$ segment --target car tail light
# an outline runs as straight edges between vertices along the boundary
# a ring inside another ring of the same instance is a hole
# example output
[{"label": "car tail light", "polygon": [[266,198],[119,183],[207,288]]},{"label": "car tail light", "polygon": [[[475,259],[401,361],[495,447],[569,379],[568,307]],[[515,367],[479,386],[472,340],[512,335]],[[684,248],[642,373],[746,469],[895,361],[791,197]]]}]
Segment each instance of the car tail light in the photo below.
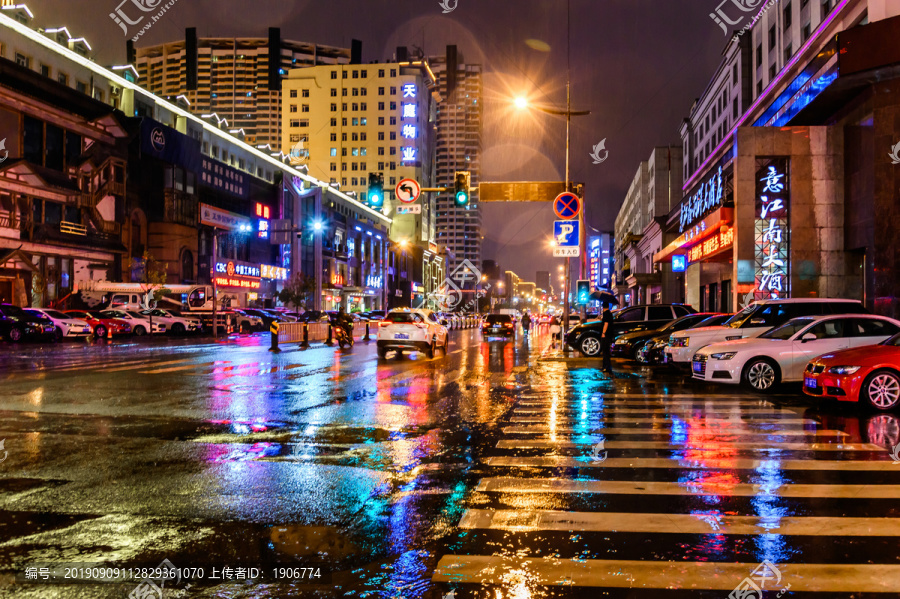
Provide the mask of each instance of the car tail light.
[{"label": "car tail light", "polygon": [[385,327],[390,326],[391,322],[387,321],[382,321],[378,322],[378,324],[379,327]]},{"label": "car tail light", "polygon": [[506,326],[508,328],[512,328],[513,326],[513,324],[511,323],[506,323],[505,327]]}]

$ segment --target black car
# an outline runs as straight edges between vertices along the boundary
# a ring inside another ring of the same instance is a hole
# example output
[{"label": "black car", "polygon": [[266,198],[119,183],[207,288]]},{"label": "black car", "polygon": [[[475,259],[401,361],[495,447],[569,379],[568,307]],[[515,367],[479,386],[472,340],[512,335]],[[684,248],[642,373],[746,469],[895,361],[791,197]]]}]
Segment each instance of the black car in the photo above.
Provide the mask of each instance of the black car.
[{"label": "black car", "polygon": [[272,323],[278,320],[275,316],[261,309],[250,308],[246,308],[241,310],[249,316],[257,317],[261,319],[263,323],[263,330],[269,330]]},{"label": "black car", "polygon": [[34,316],[17,306],[9,304],[0,304],[0,335],[12,342],[19,342],[25,339],[42,339],[55,340],[56,327],[50,319]]},{"label": "black car", "polygon": [[[697,312],[691,306],[680,304],[654,304],[621,308],[613,313],[614,322],[610,326],[609,332],[613,340],[628,332],[654,330],[676,319]],[[596,320],[577,325],[569,330],[565,338],[568,345],[587,356],[595,356],[600,354],[603,325],[602,321]]]},{"label": "black car", "polygon": [[667,339],[672,332],[688,329],[711,317],[720,315],[716,313],[696,313],[680,317],[656,329],[641,331],[635,331],[621,335],[617,338],[612,347],[612,355],[637,359],[638,353],[649,340],[662,335]]},{"label": "black car", "polygon": [[[664,348],[668,345],[672,331],[668,330],[665,332],[657,335],[647,340],[636,352],[638,362],[645,364],[663,363],[665,360]],[[712,316],[707,315],[704,319],[694,323],[686,329],[689,329],[722,325],[733,315],[729,314],[720,314]]]},{"label": "black car", "polygon": [[483,319],[481,331],[484,336],[493,336],[497,335],[508,336],[513,336],[515,333],[515,322],[511,314],[490,314]]}]

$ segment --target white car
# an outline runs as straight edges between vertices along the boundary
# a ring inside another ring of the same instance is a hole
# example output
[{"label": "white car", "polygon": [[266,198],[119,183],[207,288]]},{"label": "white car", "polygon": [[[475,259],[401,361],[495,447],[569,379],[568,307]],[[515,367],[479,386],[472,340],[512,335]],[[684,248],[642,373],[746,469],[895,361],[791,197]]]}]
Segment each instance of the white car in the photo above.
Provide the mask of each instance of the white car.
[{"label": "white car", "polygon": [[709,345],[697,351],[692,361],[693,378],[706,381],[733,384],[744,383],[753,390],[766,392],[781,382],[801,381],[807,363],[824,354],[846,349],[878,344],[900,331],[900,321],[886,317],[864,314],[848,314],[844,315],[810,316],[795,318],[754,338],[729,341]]},{"label": "white car", "polygon": [[[100,313],[105,318],[113,318],[123,320],[127,322],[131,325],[133,335],[140,336],[146,335],[151,328],[151,324],[149,318],[136,311],[116,310],[105,310]],[[157,334],[166,332],[166,328],[164,324],[159,323],[154,320],[152,324],[152,333]]]},{"label": "white car", "polygon": [[866,313],[865,309],[859,301],[849,300],[808,298],[762,300],[754,302],[733,316],[722,325],[690,329],[672,334],[664,351],[665,362],[672,363],[690,364],[694,355],[702,348],[714,343],[755,337],[796,317],[851,313]]},{"label": "white car", "polygon": [[399,357],[403,351],[420,351],[425,353],[428,358],[432,358],[436,349],[441,347],[446,353],[449,342],[449,334],[446,327],[441,324],[439,318],[431,310],[415,309],[391,310],[379,324],[377,336],[378,356],[385,359],[388,351],[393,350],[397,352]]},{"label": "white car", "polygon": [[202,326],[199,320],[182,317],[163,309],[155,309],[151,310],[144,310],[139,313],[148,319],[151,315],[154,323],[158,322],[166,327],[167,331],[174,334],[183,334],[187,332],[196,332],[201,330]]},{"label": "white car", "polygon": [[24,311],[35,316],[47,318],[51,320],[56,328],[56,334],[58,340],[67,337],[88,337],[93,333],[90,324],[86,321],[52,309],[46,309],[26,308]]}]

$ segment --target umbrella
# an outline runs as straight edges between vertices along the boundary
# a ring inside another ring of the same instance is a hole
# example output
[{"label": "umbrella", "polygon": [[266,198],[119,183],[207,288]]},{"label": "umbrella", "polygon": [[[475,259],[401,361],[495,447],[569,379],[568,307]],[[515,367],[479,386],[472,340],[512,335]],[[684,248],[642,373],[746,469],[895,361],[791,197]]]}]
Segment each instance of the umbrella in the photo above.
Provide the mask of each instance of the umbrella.
[{"label": "umbrella", "polygon": [[593,301],[597,301],[605,305],[618,305],[618,299],[610,291],[601,289],[593,292],[589,295],[589,300]]}]

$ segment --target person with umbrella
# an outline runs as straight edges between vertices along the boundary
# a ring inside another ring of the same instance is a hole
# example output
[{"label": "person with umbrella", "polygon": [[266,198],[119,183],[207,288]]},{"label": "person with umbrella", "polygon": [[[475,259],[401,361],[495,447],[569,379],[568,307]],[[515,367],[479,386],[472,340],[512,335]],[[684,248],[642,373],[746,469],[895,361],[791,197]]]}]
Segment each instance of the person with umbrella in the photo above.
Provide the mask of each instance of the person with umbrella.
[{"label": "person with umbrella", "polygon": [[603,373],[612,374],[611,361],[611,356],[612,334],[610,328],[614,321],[612,313],[609,308],[609,304],[604,304],[601,318],[602,326],[602,336],[601,341],[603,361]]}]

